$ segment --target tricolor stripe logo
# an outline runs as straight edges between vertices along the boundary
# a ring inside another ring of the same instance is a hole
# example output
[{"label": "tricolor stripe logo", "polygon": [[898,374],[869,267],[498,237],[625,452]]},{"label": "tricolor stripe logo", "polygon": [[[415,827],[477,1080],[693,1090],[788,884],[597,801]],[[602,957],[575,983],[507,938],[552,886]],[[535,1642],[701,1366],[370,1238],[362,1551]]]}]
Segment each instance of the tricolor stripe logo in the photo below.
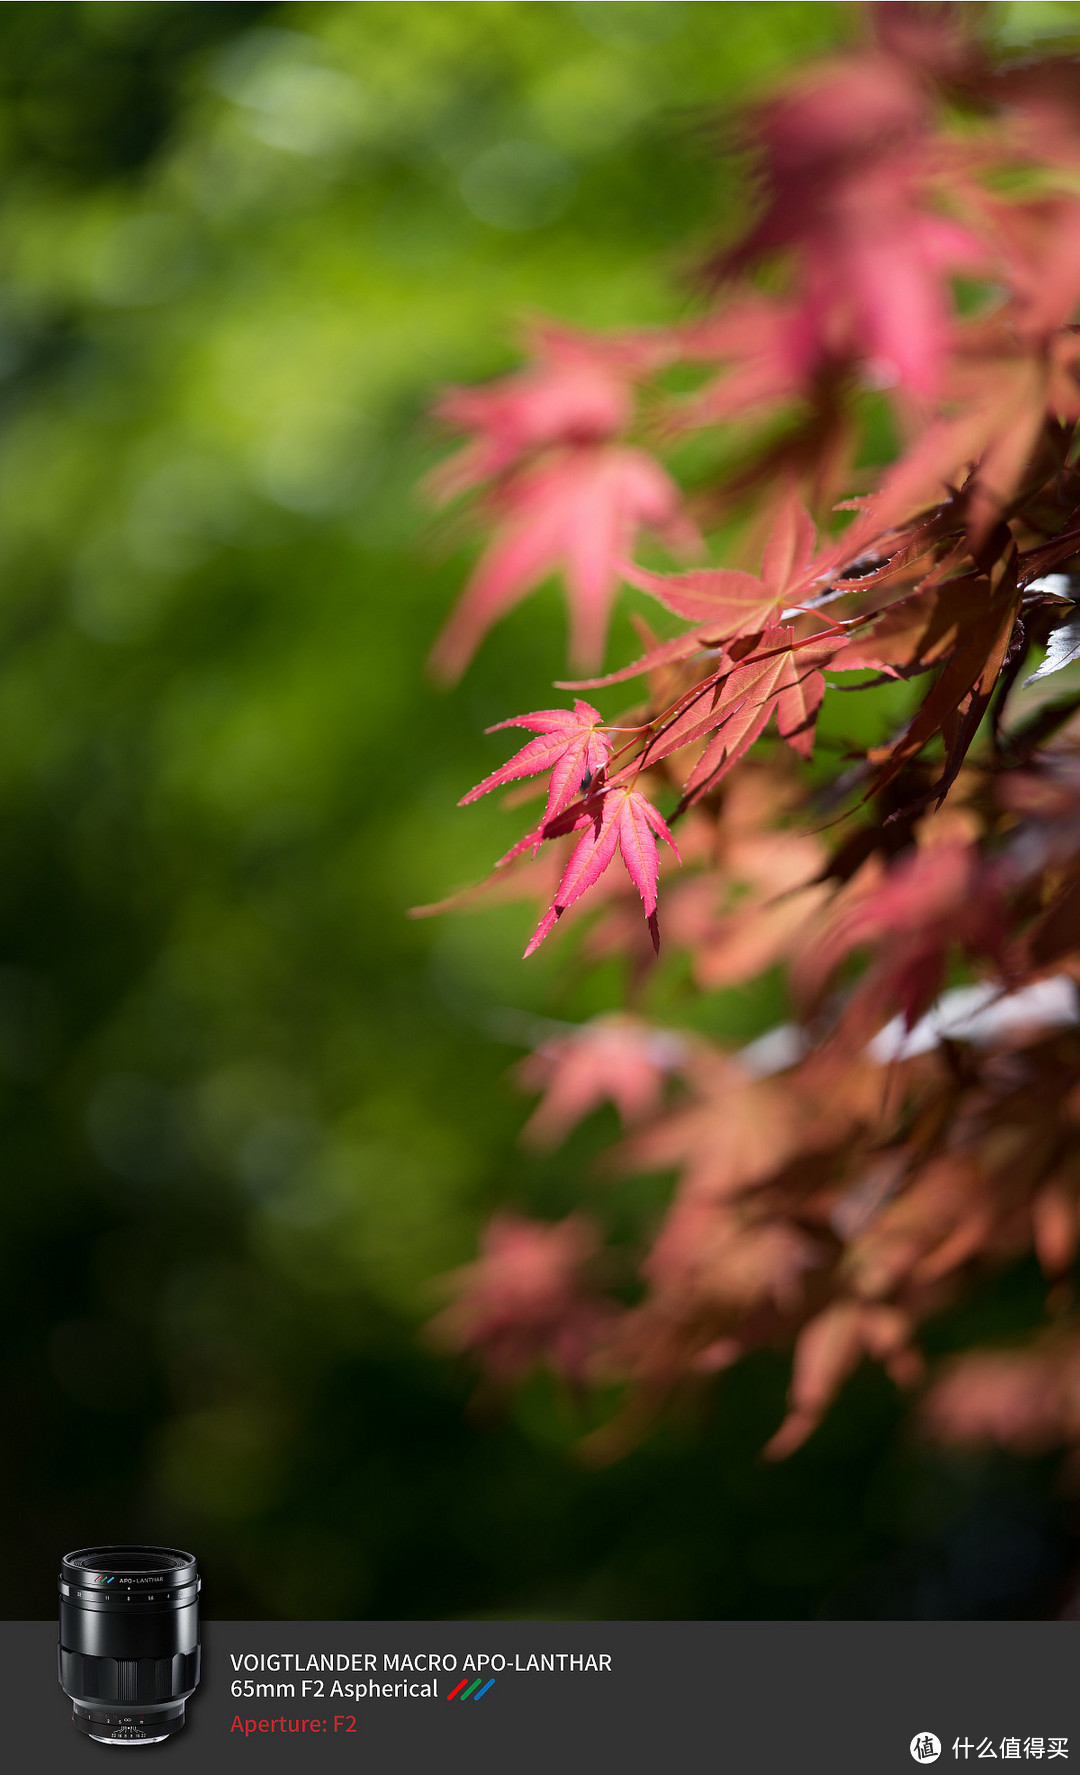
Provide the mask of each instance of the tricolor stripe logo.
[{"label": "tricolor stripe logo", "polygon": [[[485,1683],[482,1677],[477,1677],[470,1683],[465,1678],[447,1695],[446,1700],[452,1700],[459,1697],[463,1700],[471,1698],[478,1700],[490,1689],[495,1679],[490,1677]],[[478,1686],[483,1683],[482,1687]]]}]

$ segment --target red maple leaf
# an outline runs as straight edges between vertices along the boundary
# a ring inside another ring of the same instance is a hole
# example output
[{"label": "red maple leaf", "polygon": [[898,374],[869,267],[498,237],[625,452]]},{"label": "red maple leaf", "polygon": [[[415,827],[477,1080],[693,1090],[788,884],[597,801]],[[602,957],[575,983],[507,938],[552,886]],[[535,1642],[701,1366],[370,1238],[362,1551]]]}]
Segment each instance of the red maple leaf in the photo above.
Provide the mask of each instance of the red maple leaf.
[{"label": "red maple leaf", "polygon": [[937,796],[939,805],[957,775],[989,704],[1007,655],[1020,602],[1016,578],[1016,555],[1014,549],[990,577],[979,576],[986,595],[982,611],[960,631],[956,646],[914,717],[888,747],[868,751],[867,758],[878,767],[874,785],[879,791],[940,732],[945,736],[947,750],[943,774],[926,797]]},{"label": "red maple leaf", "polygon": [[679,663],[741,637],[758,634],[774,625],[785,608],[818,593],[850,550],[845,543],[837,543],[815,559],[816,529],[794,486],[789,486],[776,504],[775,514],[763,552],[761,577],[734,569],[703,569],[675,575],[660,575],[624,562],[622,576],[679,615],[693,622],[696,627],[655,646],[632,664],[599,678],[559,683],[558,688],[602,688]]},{"label": "red maple leaf", "polygon": [[804,358],[813,366],[847,358],[868,360],[879,383],[902,383],[924,397],[939,393],[950,340],[952,308],[948,279],[955,270],[984,268],[988,259],[986,247],[971,230],[931,208],[929,199],[940,170],[940,149],[929,133],[930,116],[925,84],[897,59],[867,51],[816,70],[761,107],[752,122],[761,153],[765,208],[760,220],[736,248],[716,256],[713,271],[726,277],[787,248],[796,256]]},{"label": "red maple leaf", "polygon": [[[664,1389],[782,1339],[797,1343],[789,1412],[768,1453],[784,1456],[809,1436],[854,1366],[870,1356],[903,1385],[919,1375],[913,1328],[957,1297],[974,1269],[1037,1257],[1061,1304],[1080,1241],[1080,1062],[1074,982],[1080,975],[1079,691],[1040,684],[1070,661],[1080,635],[1080,193],[1080,67],[1025,58],[994,71],[962,4],[884,0],[869,11],[875,43],[795,74],[754,110],[759,202],[748,232],[712,266],[727,286],[703,316],[650,341],[545,333],[524,373],[445,398],[441,412],[472,440],[434,479],[439,497],[476,487],[497,532],[435,654],[444,677],[456,673],[491,622],[553,572],[567,576],[577,657],[599,658],[617,570],[682,620],[674,640],[639,629],[642,659],[592,685],[647,675],[640,702],[607,728],[589,703],[520,716],[530,742],[463,799],[547,771],[545,812],[479,892],[502,898],[527,890],[543,913],[528,953],[561,918],[593,915],[580,958],[623,957],[636,984],[655,940],[660,794],[682,785],[687,869],[672,890],[668,930],[704,988],[737,983],[783,961],[808,1014],[730,1055],[699,1037],[679,1056],[633,1019],[604,1019],[556,1037],[522,1066],[522,1079],[545,1090],[528,1138],[553,1140],[605,1099],[634,1127],[620,1154],[625,1165],[680,1173],[673,1201],[640,1268],[641,1302],[600,1321],[579,1288],[584,1232],[500,1222],[443,1327],[504,1374],[538,1359],[632,1387],[608,1453],[640,1428]],[[669,427],[740,424],[695,453],[695,513],[767,541],[760,571],[645,572],[630,558],[639,530],[689,537],[676,492],[654,460],[629,447],[637,379],[678,356],[692,392],[668,398]],[[1014,1362],[956,1374],[929,1409],[940,1434],[989,1436],[1031,1450],[1080,1440],[1080,1341],[1075,1328]],[[802,788],[796,759],[777,746],[749,765],[743,756],[773,722],[793,752],[809,757],[825,667],[915,681],[902,726],[880,745],[863,738]],[[856,486],[864,493],[821,545],[795,490],[819,513]],[[895,434],[858,388],[896,389]],[[957,956],[980,978],[957,998],[941,991]],[[862,794],[835,854],[805,829],[835,826]],[[679,1101],[664,1103],[664,1073],[679,1070]],[[976,770],[957,776],[985,721]],[[954,290],[957,270],[976,273],[976,288]]]},{"label": "red maple leaf", "polygon": [[489,497],[497,522],[495,534],[432,651],[431,666],[441,681],[456,681],[491,625],[558,569],[564,572],[571,615],[571,658],[588,670],[601,662],[621,564],[633,552],[640,529],[651,528],[678,550],[697,547],[697,533],[682,512],[680,491],[661,467],[645,452],[613,444],[576,446],[552,452],[500,485]]},{"label": "red maple leaf", "polygon": [[611,744],[598,729],[602,721],[599,711],[577,698],[572,712],[561,709],[545,710],[519,716],[493,725],[486,730],[489,734],[510,727],[526,728],[541,736],[525,745],[515,756],[462,797],[459,806],[468,805],[495,788],[551,769],[552,773],[543,823],[550,821],[582,792],[611,756]]},{"label": "red maple leaf", "polygon": [[736,643],[717,672],[685,694],[669,719],[661,724],[642,752],[642,761],[649,766],[694,742],[708,737],[708,744],[686,781],[680,811],[715,783],[747,752],[775,714],[780,735],[804,758],[812,753],[814,721],[826,688],[820,668],[829,662],[842,642],[832,636],[796,639],[794,629],[778,625],[743,643]]},{"label": "red maple leaf", "polygon": [[875,952],[875,962],[861,983],[848,1010],[848,1019],[859,1038],[897,1012],[910,1030],[940,992],[950,951],[959,946],[970,956],[1003,959],[1005,936],[1000,884],[972,844],[946,836],[903,858],[884,874],[873,864],[866,866],[865,880],[834,902],[813,942],[808,944],[793,969],[797,991],[814,1000],[840,962],[855,949],[866,947]]},{"label": "red maple leaf", "polygon": [[1076,410],[1075,382],[1068,398],[1069,368],[1060,349],[1017,351],[1013,345],[996,354],[989,349],[954,370],[949,391],[957,411],[936,417],[884,476],[876,493],[848,503],[862,512],[845,538],[852,552],[857,554],[962,483],[968,531],[974,544],[984,540],[1013,496],[1045,420],[1050,397],[1062,386],[1058,409],[1071,417]]},{"label": "red maple leaf", "polygon": [[641,792],[625,784],[608,788],[583,805],[567,829],[586,827],[568,862],[551,905],[539,923],[525,951],[526,958],[538,948],[565,910],[602,876],[618,850],[642,899],[655,950],[660,947],[656,918],[656,891],[659,863],[655,834],[660,836],[679,857],[678,848],[662,816]]},{"label": "red maple leaf", "polygon": [[926,585],[892,603],[870,619],[863,632],[843,645],[832,663],[835,671],[881,668],[888,672],[934,665],[956,652],[965,643],[972,628],[982,627],[993,602],[989,582],[983,574],[973,573]]},{"label": "red maple leaf", "polygon": [[701,626],[700,630],[723,640],[762,630],[775,620],[785,605],[797,600],[799,593],[823,578],[823,566],[814,560],[816,530],[812,520],[793,489],[779,508],[763,552],[761,577],[734,569],[704,569],[676,575],[661,575],[627,564],[623,575],[633,584],[658,599],[667,609]]}]

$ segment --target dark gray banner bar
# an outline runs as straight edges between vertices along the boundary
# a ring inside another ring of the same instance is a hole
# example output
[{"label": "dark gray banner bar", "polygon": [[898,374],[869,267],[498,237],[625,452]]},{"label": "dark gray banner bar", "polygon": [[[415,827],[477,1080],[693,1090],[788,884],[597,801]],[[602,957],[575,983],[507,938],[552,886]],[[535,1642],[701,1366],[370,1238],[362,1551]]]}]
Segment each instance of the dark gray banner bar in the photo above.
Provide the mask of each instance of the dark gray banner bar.
[{"label": "dark gray banner bar", "polygon": [[212,1775],[244,1769],[307,1772],[363,1769],[367,1774],[528,1775],[654,1775],[667,1770],[904,1775],[936,1763],[935,1774],[1012,1763],[1065,1775],[1075,1760],[1080,1775],[1080,1622],[905,1623],[207,1622],[204,1627],[204,1675],[180,1736],[160,1746],[100,1745],[77,1736],[56,1677],[56,1627],[39,1621],[0,1623],[7,1706],[5,1766],[49,1775],[135,1761]]}]

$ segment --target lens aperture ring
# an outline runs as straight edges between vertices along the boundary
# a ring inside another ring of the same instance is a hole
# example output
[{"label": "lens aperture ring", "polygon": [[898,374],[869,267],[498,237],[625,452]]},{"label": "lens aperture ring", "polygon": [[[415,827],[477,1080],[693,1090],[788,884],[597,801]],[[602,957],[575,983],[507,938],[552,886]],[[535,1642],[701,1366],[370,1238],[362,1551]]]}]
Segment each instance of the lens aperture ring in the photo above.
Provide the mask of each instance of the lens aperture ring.
[{"label": "lens aperture ring", "polygon": [[140,1708],[90,1707],[75,1702],[71,1720],[78,1731],[100,1742],[110,1744],[151,1744],[160,1742],[180,1731],[185,1723],[185,1703],[151,1711]]}]

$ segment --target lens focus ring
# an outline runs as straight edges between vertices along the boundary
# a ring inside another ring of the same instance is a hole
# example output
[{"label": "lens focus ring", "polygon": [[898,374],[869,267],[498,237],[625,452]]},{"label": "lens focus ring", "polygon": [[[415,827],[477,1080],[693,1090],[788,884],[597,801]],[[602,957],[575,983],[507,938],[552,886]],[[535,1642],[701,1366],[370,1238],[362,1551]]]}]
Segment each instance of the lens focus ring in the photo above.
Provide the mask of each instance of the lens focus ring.
[{"label": "lens focus ring", "polygon": [[69,1696],[87,1701],[150,1702],[168,1701],[194,1691],[199,1679],[199,1651],[176,1654],[170,1658],[121,1659],[83,1654],[59,1647],[59,1679],[62,1687]]}]

